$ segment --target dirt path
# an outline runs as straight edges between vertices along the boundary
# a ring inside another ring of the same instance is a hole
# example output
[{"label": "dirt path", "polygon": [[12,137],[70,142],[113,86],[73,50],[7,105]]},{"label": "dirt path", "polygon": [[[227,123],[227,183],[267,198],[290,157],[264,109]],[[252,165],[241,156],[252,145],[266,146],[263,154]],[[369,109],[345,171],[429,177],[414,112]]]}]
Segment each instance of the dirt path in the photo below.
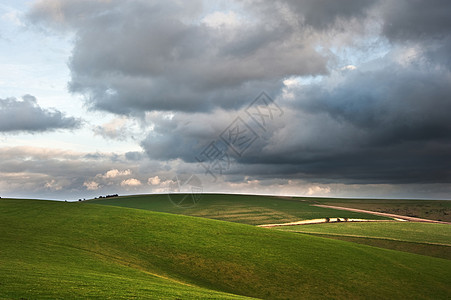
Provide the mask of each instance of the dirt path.
[{"label": "dirt path", "polygon": [[[322,219],[317,219],[305,220],[293,222],[285,223],[273,224],[269,224],[257,225],[257,227],[268,228],[284,226],[306,225],[316,224],[329,223],[350,222],[395,222],[395,220],[379,220],[359,219],[331,218],[325,219],[327,218],[320,218]],[[397,220],[400,221],[406,221],[404,220]]]},{"label": "dirt path", "polygon": [[450,222],[439,221],[426,219],[419,218],[399,215],[394,214],[377,212],[359,209],[350,208],[334,206],[326,205],[312,205],[315,206],[319,207],[330,208],[340,210],[350,211],[354,212],[365,213],[376,215],[389,217],[414,222],[436,223],[443,224],[451,224]]}]

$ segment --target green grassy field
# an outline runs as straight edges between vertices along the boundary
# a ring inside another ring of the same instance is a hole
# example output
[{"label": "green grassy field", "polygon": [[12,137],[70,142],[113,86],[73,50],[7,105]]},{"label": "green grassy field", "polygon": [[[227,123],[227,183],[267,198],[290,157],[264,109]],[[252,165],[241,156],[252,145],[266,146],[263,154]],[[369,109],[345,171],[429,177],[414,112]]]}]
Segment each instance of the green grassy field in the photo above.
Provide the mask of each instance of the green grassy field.
[{"label": "green grassy field", "polygon": [[80,203],[0,199],[0,298],[12,299],[79,298],[115,299],[122,298],[166,298],[170,299],[235,298],[234,294],[268,299],[331,298],[449,299],[451,295],[451,261],[437,258],[377,248],[348,242],[221,221],[118,207]]},{"label": "green grassy field", "polygon": [[350,199],[328,198],[311,198],[308,200],[313,203],[339,206],[389,213],[414,217],[418,217],[427,219],[451,222],[451,201],[447,200],[415,200],[393,199]]},{"label": "green grassy field", "polygon": [[313,234],[376,246],[393,249],[451,259],[451,226],[446,224],[416,223],[408,222],[354,223],[340,222],[342,223],[278,227],[279,230]]},{"label": "green grassy field", "polygon": [[[155,211],[186,215],[208,218],[253,225],[280,223],[311,219],[330,217],[340,217],[372,219],[389,219],[384,217],[367,214],[343,211],[332,209],[311,206],[311,202],[301,198],[263,196],[251,195],[215,194],[202,194],[201,198],[194,207],[189,208],[177,207],[169,200],[168,195],[147,195],[125,196],[114,198],[92,200],[86,201],[89,203],[135,208]],[[172,194],[173,202],[177,202],[186,194]]]},{"label": "green grassy field", "polygon": [[[201,298],[234,299],[244,298],[191,285],[169,278],[162,272],[158,274],[150,271],[151,268],[145,267],[142,257],[138,258],[134,256],[132,243],[126,247],[122,247],[127,241],[120,241],[113,247],[114,240],[123,238],[129,231],[113,231],[125,221],[129,225],[134,224],[138,226],[143,216],[131,217],[116,211],[105,209],[92,210],[73,204],[44,201],[22,200],[2,200],[0,206],[0,299],[79,299],[83,298],[106,299],[134,299],[153,298],[168,299]],[[143,236],[144,232],[138,228],[134,233]],[[125,237],[128,242],[134,237]]]}]

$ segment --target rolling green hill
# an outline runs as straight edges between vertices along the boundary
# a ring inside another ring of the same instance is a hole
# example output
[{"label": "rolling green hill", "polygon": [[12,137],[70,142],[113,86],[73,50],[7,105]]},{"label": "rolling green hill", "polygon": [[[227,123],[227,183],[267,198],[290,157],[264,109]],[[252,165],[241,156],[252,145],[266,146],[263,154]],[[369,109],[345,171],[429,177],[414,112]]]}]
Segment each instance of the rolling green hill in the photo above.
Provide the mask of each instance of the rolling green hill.
[{"label": "rolling green hill", "polygon": [[231,294],[271,299],[332,298],[449,299],[451,295],[451,261],[437,258],[383,249],[336,240],[221,221],[118,207],[80,203],[0,199],[0,298],[13,299],[78,298],[166,298],[170,299],[239,298]]},{"label": "rolling green hill", "polygon": [[135,208],[163,212],[201,217],[254,225],[289,222],[303,220],[330,217],[340,217],[374,219],[390,219],[384,217],[361,213],[342,211],[326,208],[311,206],[312,203],[306,199],[301,198],[229,194],[202,194],[200,200],[192,207],[177,206],[172,203],[179,203],[184,198],[191,195],[183,194],[171,194],[169,199],[168,195],[157,195],[147,195],[125,196],[114,198],[106,198],[86,201],[89,203]]}]

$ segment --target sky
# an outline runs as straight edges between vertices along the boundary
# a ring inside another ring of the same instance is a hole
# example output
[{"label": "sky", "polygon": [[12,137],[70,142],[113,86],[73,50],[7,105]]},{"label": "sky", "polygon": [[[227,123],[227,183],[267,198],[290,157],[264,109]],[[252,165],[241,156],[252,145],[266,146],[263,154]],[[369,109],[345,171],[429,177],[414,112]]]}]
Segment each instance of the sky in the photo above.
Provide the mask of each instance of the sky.
[{"label": "sky", "polygon": [[5,0],[0,5],[0,197],[20,197],[65,200],[87,199],[101,195],[179,192],[217,192],[329,197],[401,198],[451,199],[451,24],[451,2],[444,0],[247,0],[223,1],[65,0]]}]

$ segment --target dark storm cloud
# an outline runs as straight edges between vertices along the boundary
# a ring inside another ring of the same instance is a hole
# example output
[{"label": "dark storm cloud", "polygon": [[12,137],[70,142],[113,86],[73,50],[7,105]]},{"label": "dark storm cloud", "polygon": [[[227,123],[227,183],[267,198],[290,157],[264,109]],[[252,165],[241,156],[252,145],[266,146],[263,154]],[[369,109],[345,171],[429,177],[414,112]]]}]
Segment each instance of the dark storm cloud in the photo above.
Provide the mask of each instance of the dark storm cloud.
[{"label": "dark storm cloud", "polygon": [[440,64],[446,66],[451,70],[451,58],[449,54],[451,51],[451,18],[449,17],[451,12],[451,2],[444,0],[420,0],[412,1],[403,0],[388,2],[381,7],[380,11],[383,21],[382,34],[394,43],[416,43],[425,54],[424,59],[430,61],[435,64]]},{"label": "dark storm cloud", "polygon": [[421,40],[435,38],[442,38],[450,35],[451,29],[451,18],[449,17],[451,10],[451,2],[446,0],[401,0],[397,1],[390,1],[382,6],[382,16],[384,20],[383,29],[384,35],[393,40]]},{"label": "dark storm cloud", "polygon": [[74,31],[77,37],[70,65],[72,76],[70,87],[72,92],[84,94],[92,107],[120,114],[146,110],[207,111],[216,107],[229,108],[241,107],[243,98],[260,90],[280,90],[284,78],[293,75],[325,74],[327,59],[317,52],[310,41],[314,38],[310,32],[306,32],[270,15],[250,20],[246,19],[238,26],[228,26],[212,27],[202,22],[203,12],[198,2],[185,2],[123,1],[97,2],[85,6],[85,2],[71,1],[58,2],[52,1],[40,1],[33,9],[29,17],[35,21],[65,26]]},{"label": "dark storm cloud", "polygon": [[[447,113],[434,106],[440,102],[436,101],[422,111],[404,111],[397,108],[395,103],[384,108],[389,117],[375,117],[363,127],[357,124],[364,121],[344,116],[331,116],[327,110],[336,108],[325,106],[323,110],[312,113],[309,109],[296,108],[284,106],[285,113],[282,119],[273,123],[266,137],[261,136],[240,156],[229,149],[230,167],[226,166],[223,173],[229,181],[236,177],[243,178],[247,176],[260,180],[267,179],[293,179],[300,178],[316,182],[357,184],[374,183],[414,183],[451,182],[451,135],[449,130],[451,123],[443,115]],[[148,155],[153,159],[164,161],[175,159],[179,159],[192,164],[210,142],[220,140],[219,136],[228,124],[225,120],[218,120],[217,116],[211,116],[210,120],[204,119],[197,123],[195,118],[190,126],[186,126],[186,119],[180,117],[170,121],[172,125],[165,128],[172,133],[150,134],[142,144]],[[216,130],[204,130],[207,134],[201,135],[193,130],[195,124],[207,126]],[[405,121],[405,125],[396,123],[397,116]],[[204,173],[204,169],[198,165],[198,173]],[[335,101],[349,101],[346,99],[334,98]],[[228,123],[233,121],[233,116],[229,115]]]},{"label": "dark storm cloud", "polygon": [[451,109],[451,75],[449,71],[421,66],[414,62],[406,66],[390,61],[389,65],[379,68],[338,74],[333,78],[327,78],[319,83],[299,87],[292,90],[295,100],[288,104],[297,113],[286,117],[287,126],[272,137],[272,147],[266,146],[260,149],[255,149],[238,160],[242,164],[268,164],[273,174],[320,178],[324,180],[344,180],[351,183],[378,182],[378,183],[451,182],[451,120],[448,113]]},{"label": "dark storm cloud", "polygon": [[282,18],[287,17],[287,14],[291,14],[296,22],[299,26],[312,27],[316,30],[326,30],[337,25],[337,21],[346,21],[353,18],[361,18],[366,16],[368,11],[379,1],[369,0],[343,0],[339,1],[321,0],[281,0],[271,1],[249,0],[244,2],[248,5],[249,9],[262,12],[265,18],[274,18],[274,14],[278,14]]},{"label": "dark storm cloud", "polygon": [[406,67],[393,65],[379,70],[361,71],[357,70],[345,75],[341,82],[332,89],[324,82],[301,88],[296,92],[297,100],[296,105],[303,110],[315,114],[324,113],[341,122],[347,122],[358,128],[371,131],[372,143],[386,145],[392,142],[413,140],[444,139],[451,138],[451,122],[448,113],[451,109],[450,94],[451,96],[450,76],[449,72],[445,71],[440,72],[414,66]]},{"label": "dark storm cloud", "polygon": [[206,113],[200,114],[186,114],[180,113],[169,118],[163,115],[159,114],[149,119],[154,126],[154,128],[141,143],[141,145],[150,158],[162,161],[181,158],[186,162],[191,162],[195,161],[195,155],[202,150],[204,144],[217,137],[221,125],[225,128],[230,117],[227,113],[218,113],[210,114]]},{"label": "dark storm cloud", "polygon": [[144,153],[135,151],[131,151],[133,152],[127,152],[125,153],[125,157],[127,160],[134,161],[139,161],[143,159],[144,155]]},{"label": "dark storm cloud", "polygon": [[24,95],[20,101],[15,98],[0,99],[0,132],[8,133],[11,132],[37,132],[50,131],[58,129],[73,129],[81,126],[81,120],[71,117],[66,117],[64,113],[54,109],[44,109],[39,106],[35,97],[28,95]]},{"label": "dark storm cloud", "polygon": [[[350,184],[375,183],[451,183],[451,120],[448,115],[451,110],[451,74],[445,69],[438,70],[414,61],[399,63],[394,56],[385,58],[383,63],[363,65],[361,70],[337,72],[315,84],[297,86],[289,90],[293,95],[293,99],[277,98],[285,112],[281,120],[273,120],[265,138],[261,137],[240,157],[230,151],[232,166],[223,172],[231,178],[245,174],[257,179],[280,178],[290,179],[299,178],[325,183],[344,182]],[[180,114],[169,120],[165,119],[153,120],[156,124],[155,129],[142,144],[149,157],[159,160],[181,159],[191,164],[209,142],[219,139],[220,134],[240,112],[199,116]]]}]

